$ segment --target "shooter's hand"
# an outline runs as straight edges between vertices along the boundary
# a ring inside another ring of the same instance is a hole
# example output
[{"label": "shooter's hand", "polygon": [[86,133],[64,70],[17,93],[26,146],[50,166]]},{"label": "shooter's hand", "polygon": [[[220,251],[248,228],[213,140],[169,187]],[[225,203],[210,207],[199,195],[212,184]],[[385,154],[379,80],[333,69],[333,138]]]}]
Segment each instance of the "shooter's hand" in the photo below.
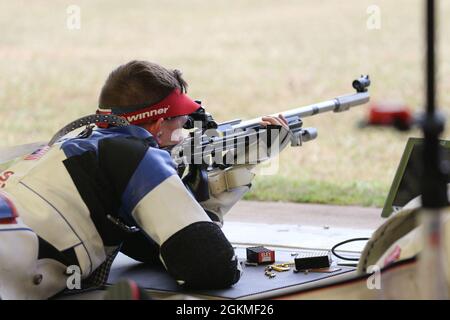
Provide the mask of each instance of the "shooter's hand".
[{"label": "shooter's hand", "polygon": [[289,130],[288,123],[284,116],[281,114],[280,113],[278,117],[272,116],[266,116],[262,117],[262,122],[261,120],[260,124],[265,127],[269,125],[284,127],[287,130]]}]

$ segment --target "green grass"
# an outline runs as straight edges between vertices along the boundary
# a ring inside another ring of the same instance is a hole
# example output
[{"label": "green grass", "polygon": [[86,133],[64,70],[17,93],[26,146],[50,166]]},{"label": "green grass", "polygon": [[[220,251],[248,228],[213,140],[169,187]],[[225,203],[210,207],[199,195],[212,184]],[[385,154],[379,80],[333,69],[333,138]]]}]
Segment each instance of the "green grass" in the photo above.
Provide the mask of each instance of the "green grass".
[{"label": "green grass", "polygon": [[260,179],[256,178],[251,190],[244,198],[248,200],[273,201],[282,201],[306,203],[316,203],[342,205],[358,205],[376,207],[382,207],[388,191],[385,186],[376,183],[356,181],[351,182],[347,181],[340,183],[336,183],[324,181],[308,180],[301,180],[284,177],[272,177],[269,179]]},{"label": "green grass", "polygon": [[[363,73],[371,74],[371,100],[399,100],[417,110],[424,102],[422,0],[322,0],[252,0],[232,1],[220,0],[152,1],[138,0],[128,3],[118,0],[77,1],[19,0],[0,2],[0,147],[47,140],[60,128],[74,119],[95,111],[99,92],[109,72],[118,65],[134,59],[144,59],[182,70],[189,85],[189,95],[202,101],[219,122],[237,118],[250,118],[333,98],[352,91],[351,80]],[[367,108],[362,106],[342,114],[330,113],[304,119],[304,125],[318,128],[319,138],[298,149],[288,149],[281,156],[279,173],[259,178],[251,195],[254,199],[370,205],[380,206],[392,180],[408,136],[419,133],[401,134],[382,128],[359,130],[355,124],[367,114]],[[450,64],[446,60],[450,55],[450,42],[445,38],[450,32],[450,1],[440,1],[440,70],[438,76],[440,106],[450,106]],[[66,29],[67,7],[73,3],[81,7],[81,30]],[[368,15],[366,11],[370,5],[378,5],[381,11],[381,30],[369,30],[366,26]],[[448,125],[444,138],[450,135]]]}]

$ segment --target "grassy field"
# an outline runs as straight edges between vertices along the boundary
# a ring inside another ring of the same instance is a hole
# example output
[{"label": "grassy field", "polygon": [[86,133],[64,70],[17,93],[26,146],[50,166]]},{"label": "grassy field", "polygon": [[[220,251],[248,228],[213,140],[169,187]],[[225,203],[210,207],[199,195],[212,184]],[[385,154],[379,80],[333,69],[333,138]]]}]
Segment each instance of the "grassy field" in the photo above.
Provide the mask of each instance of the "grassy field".
[{"label": "grassy field", "polygon": [[[332,98],[351,91],[351,80],[363,73],[369,73],[373,81],[371,90],[372,100],[401,100],[417,110],[424,102],[422,67],[423,51],[422,0],[339,0],[315,1],[310,0],[174,1],[76,1],[37,1],[1,1],[0,6],[0,147],[49,139],[56,130],[75,118],[95,111],[99,91],[108,73],[118,65],[133,59],[144,59],[182,70],[190,85],[189,95],[202,100],[217,120],[253,117]],[[281,155],[279,173],[275,176],[264,176],[257,179],[248,198],[252,199],[382,206],[408,136],[418,136],[419,132],[401,134],[378,128],[359,130],[355,124],[367,113],[367,108],[361,107],[343,114],[326,114],[305,120],[305,125],[318,127],[319,139],[300,148],[288,150]],[[443,59],[450,56],[450,43],[441,35],[439,79],[441,92],[439,105],[449,106],[450,64]],[[73,4],[81,8],[81,30],[70,30],[66,27],[67,7]],[[366,11],[370,5],[379,5],[381,16],[381,29],[369,30],[366,25],[369,15]],[[443,18],[450,15],[450,1],[441,1],[440,21],[442,34],[449,35],[450,23]]]}]

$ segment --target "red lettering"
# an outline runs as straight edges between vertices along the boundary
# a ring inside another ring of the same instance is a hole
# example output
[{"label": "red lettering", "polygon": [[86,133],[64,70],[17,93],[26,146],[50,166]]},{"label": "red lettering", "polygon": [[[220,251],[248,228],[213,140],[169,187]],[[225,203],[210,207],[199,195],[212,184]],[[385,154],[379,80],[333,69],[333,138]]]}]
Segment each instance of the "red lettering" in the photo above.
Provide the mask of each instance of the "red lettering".
[{"label": "red lettering", "polygon": [[11,176],[15,173],[11,171],[7,171],[5,172],[1,175],[0,176],[0,188],[4,188],[6,186],[6,182],[9,178]]}]

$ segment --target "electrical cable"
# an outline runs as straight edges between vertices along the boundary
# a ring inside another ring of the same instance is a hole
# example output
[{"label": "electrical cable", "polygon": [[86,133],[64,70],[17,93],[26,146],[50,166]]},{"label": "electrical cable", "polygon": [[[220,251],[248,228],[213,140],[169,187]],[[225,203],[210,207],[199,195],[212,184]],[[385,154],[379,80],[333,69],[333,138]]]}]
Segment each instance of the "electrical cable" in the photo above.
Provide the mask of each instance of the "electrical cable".
[{"label": "electrical cable", "polygon": [[354,239],[349,239],[341,242],[335,245],[331,248],[331,253],[338,258],[343,260],[352,261],[359,261],[359,258],[352,258],[344,257],[340,255],[335,252],[336,248],[337,248],[345,244],[356,241],[366,241],[370,239],[368,238],[352,238]]}]

